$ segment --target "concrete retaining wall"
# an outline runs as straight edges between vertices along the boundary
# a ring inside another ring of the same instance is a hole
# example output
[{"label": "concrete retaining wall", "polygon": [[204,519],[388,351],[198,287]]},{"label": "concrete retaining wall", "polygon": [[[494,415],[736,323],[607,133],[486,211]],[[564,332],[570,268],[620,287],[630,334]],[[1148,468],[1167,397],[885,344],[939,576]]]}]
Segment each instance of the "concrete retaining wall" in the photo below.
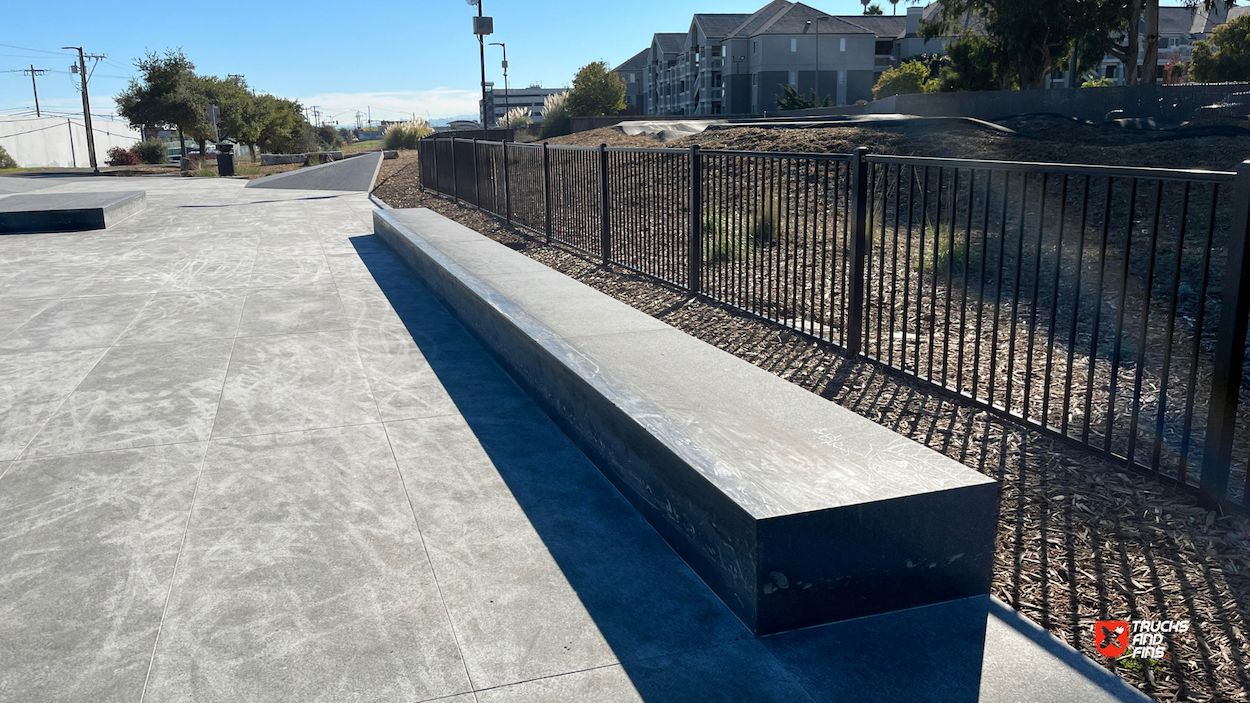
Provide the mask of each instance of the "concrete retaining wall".
[{"label": "concrete retaining wall", "polygon": [[[0,144],[20,167],[74,167],[85,168],[90,166],[85,127],[81,119],[53,118],[22,118],[18,119],[0,119]],[[129,148],[141,139],[139,132],[123,122],[93,119],[94,140],[98,165],[105,166],[108,150],[113,147]]]},{"label": "concrete retaining wall", "polygon": [[1155,85],[1020,91],[983,91],[900,95],[871,102],[864,106],[788,111],[780,114],[787,116],[838,114],[885,114],[894,113],[924,116],[962,116],[991,121],[1022,114],[1052,113],[1092,121],[1101,121],[1112,110],[1124,110],[1124,117],[1180,122],[1191,119],[1200,107],[1218,102],[1228,94],[1250,91],[1250,83]]}]

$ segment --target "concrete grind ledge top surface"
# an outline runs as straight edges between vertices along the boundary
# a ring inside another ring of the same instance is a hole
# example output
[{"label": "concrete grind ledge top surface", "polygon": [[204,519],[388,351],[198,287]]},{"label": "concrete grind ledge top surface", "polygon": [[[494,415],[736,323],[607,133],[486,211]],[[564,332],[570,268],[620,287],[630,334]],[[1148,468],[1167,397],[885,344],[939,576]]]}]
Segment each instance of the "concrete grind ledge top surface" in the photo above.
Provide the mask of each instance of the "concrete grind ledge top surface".
[{"label": "concrete grind ledge top surface", "polygon": [[420,235],[421,245],[507,319],[542,344],[550,354],[576,370],[587,382],[660,440],[753,518],[759,520],[994,483],[991,479],[959,463],[730,354],[686,334],[428,209],[375,211],[374,217]]}]

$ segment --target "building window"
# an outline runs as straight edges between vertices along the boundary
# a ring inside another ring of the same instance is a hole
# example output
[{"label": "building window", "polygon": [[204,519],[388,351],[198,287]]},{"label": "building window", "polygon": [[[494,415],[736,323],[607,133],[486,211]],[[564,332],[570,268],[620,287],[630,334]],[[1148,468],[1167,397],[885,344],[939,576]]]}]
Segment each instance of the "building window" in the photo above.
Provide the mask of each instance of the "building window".
[{"label": "building window", "polygon": [[797,38],[790,38],[790,52],[797,52]]},{"label": "building window", "polygon": [[846,49],[846,38],[840,38],[840,51],[845,53]]},{"label": "building window", "polygon": [[789,72],[789,84],[797,89],[797,71],[793,70]]},{"label": "building window", "polygon": [[752,45],[752,52],[753,54],[757,53],[757,48],[758,42],[753,40]]},{"label": "building window", "polygon": [[1169,37],[1168,42],[1168,48],[1177,48],[1180,44],[1180,37]]},{"label": "building window", "polygon": [[1112,79],[1116,78],[1117,69],[1117,65],[1106,65],[1106,77]]}]

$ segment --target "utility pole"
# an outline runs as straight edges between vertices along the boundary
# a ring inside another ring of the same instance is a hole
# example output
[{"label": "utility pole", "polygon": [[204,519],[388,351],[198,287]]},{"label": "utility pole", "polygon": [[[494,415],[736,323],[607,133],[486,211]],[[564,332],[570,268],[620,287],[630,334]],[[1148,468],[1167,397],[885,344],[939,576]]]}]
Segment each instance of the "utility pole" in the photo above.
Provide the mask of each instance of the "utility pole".
[{"label": "utility pole", "polygon": [[41,117],[36,81],[36,76],[43,75],[47,72],[43,69],[36,69],[31,63],[29,70],[23,70],[22,73],[31,77],[37,117]]},{"label": "utility pole", "polygon": [[78,51],[78,71],[80,75],[83,106],[84,119],[90,163],[94,174],[99,172],[94,145],[94,139],[89,102],[87,74],[85,64],[85,58],[89,56],[98,62],[106,56],[102,55],[85,55],[81,47],[72,47],[66,46],[61,49]]}]

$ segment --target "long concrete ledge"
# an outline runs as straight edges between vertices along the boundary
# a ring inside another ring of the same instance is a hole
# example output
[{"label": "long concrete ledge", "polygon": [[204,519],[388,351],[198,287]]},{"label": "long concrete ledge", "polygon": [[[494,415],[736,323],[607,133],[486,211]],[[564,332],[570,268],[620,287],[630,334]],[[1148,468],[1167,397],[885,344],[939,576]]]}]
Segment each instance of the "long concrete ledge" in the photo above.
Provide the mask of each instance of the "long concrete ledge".
[{"label": "long concrete ledge", "polygon": [[94,193],[21,194],[0,198],[0,234],[71,232],[105,229],[145,208],[146,200],[144,191]]},{"label": "long concrete ledge", "polygon": [[592,460],[739,618],[758,635],[989,593],[997,507],[996,485],[989,478],[727,353],[713,347],[431,211],[422,209],[374,211],[374,228]]}]

